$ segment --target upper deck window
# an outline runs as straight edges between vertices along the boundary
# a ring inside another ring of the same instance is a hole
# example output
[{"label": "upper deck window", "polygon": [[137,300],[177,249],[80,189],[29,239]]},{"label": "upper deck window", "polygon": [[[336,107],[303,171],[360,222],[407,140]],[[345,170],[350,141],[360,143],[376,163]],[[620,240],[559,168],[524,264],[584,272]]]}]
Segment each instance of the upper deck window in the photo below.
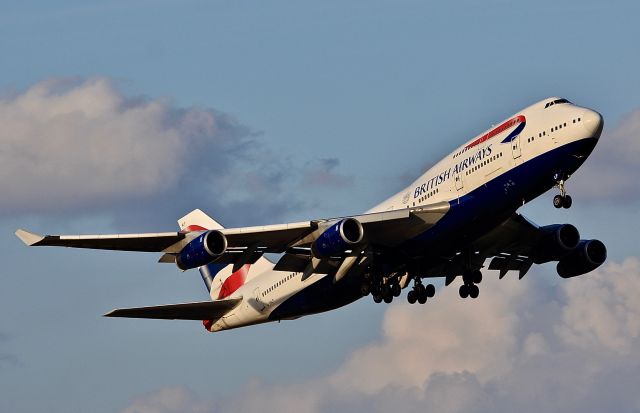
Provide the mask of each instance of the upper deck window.
[{"label": "upper deck window", "polygon": [[555,105],[553,104],[557,104],[572,103],[566,99],[562,98],[561,99],[557,99],[553,101],[547,102],[545,105],[545,109],[549,107]]}]

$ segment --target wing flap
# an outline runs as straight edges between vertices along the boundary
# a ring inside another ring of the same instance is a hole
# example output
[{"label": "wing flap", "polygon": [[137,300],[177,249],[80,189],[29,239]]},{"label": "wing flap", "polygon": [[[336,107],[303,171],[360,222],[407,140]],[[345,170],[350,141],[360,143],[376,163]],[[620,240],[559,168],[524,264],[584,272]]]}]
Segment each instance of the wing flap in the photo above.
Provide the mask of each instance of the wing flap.
[{"label": "wing flap", "polygon": [[103,315],[107,317],[142,318],[152,319],[183,320],[215,320],[221,318],[228,312],[237,306],[242,301],[242,297],[222,300],[186,303],[144,307],[115,309]]}]

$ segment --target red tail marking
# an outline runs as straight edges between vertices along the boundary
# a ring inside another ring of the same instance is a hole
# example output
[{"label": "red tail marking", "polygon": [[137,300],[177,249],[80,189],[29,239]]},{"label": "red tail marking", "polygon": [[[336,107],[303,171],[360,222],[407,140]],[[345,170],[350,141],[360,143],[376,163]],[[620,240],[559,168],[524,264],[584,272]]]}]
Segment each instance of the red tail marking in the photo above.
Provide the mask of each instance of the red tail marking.
[{"label": "red tail marking", "polygon": [[219,294],[217,298],[220,299],[226,298],[234,292],[244,284],[246,279],[246,275],[248,274],[251,264],[246,264],[233,273],[224,281]]},{"label": "red tail marking", "polygon": [[203,320],[202,322],[204,326],[207,331],[211,331],[211,327],[213,326],[213,320]]},{"label": "red tail marking", "polygon": [[189,232],[200,231],[204,231],[208,229],[198,225],[193,224],[195,225],[190,225],[184,228],[182,232]]}]

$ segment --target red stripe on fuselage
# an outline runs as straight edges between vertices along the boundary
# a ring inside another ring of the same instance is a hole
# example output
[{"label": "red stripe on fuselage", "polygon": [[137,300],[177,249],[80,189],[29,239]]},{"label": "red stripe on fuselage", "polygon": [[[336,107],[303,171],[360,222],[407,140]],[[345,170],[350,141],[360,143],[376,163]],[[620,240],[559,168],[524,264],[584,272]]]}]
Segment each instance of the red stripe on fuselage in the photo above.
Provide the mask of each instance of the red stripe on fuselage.
[{"label": "red stripe on fuselage", "polygon": [[221,289],[217,298],[220,299],[226,298],[234,292],[244,284],[251,265],[250,264],[246,264],[230,275],[223,283]]},{"label": "red stripe on fuselage", "polygon": [[525,116],[521,115],[518,116],[506,121],[502,124],[472,142],[464,148],[469,149],[480,144],[509,129],[517,125],[526,121]]}]

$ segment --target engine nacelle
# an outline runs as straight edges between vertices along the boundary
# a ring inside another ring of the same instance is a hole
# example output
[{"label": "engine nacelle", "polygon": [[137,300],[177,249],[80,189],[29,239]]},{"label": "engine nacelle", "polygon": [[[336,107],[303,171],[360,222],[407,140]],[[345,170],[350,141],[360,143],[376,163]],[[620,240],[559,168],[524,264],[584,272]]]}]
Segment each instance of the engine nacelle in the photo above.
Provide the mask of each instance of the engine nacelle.
[{"label": "engine nacelle", "polygon": [[312,252],[315,257],[320,258],[325,258],[334,255],[339,255],[350,249],[361,242],[364,235],[364,231],[361,223],[357,220],[353,218],[346,218],[333,225],[321,234],[318,238],[312,245]]},{"label": "engine nacelle", "polygon": [[211,230],[200,235],[184,247],[176,259],[177,266],[182,270],[186,270],[208,264],[223,254],[227,248],[227,240],[225,236],[222,232],[215,230]]},{"label": "engine nacelle", "polygon": [[578,245],[580,241],[580,235],[576,227],[570,224],[556,224],[539,228],[547,234],[535,249],[532,256],[534,263],[539,264],[548,262],[561,260],[565,256],[573,251]]},{"label": "engine nacelle", "polygon": [[606,260],[607,252],[605,245],[600,240],[581,240],[578,245],[574,250],[559,261],[556,268],[559,275],[563,278],[569,278],[581,275],[591,271],[599,267]]}]

